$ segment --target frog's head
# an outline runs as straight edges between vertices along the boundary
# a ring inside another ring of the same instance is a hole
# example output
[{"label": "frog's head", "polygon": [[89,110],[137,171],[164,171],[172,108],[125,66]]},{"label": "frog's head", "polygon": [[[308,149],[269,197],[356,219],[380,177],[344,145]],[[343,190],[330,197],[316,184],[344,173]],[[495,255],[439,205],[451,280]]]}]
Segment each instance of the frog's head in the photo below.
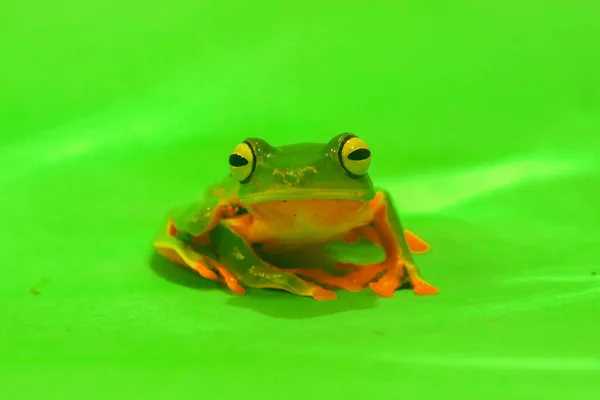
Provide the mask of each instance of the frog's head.
[{"label": "frog's head", "polygon": [[325,144],[306,143],[276,147],[272,146],[262,139],[250,138],[237,145],[229,157],[231,177],[239,182],[238,197],[246,204],[277,200],[328,199],[369,200],[374,197],[375,192],[368,174],[368,170],[371,163],[371,153],[367,145],[363,140],[352,134],[345,133],[336,136]]}]

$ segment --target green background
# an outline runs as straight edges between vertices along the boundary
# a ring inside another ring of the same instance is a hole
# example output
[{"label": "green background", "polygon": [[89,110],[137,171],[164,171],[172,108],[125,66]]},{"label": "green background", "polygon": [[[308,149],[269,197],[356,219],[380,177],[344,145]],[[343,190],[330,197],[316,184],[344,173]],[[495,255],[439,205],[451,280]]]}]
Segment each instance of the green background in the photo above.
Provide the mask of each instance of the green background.
[{"label": "green background", "polygon": [[[525,399],[596,398],[600,389],[600,245],[600,117],[599,2],[570,0],[422,1],[91,1],[4,2],[0,8],[0,204],[2,210],[0,308],[0,396],[7,399],[104,397],[177,398],[446,398]],[[325,141],[343,131],[354,131],[368,142],[374,154],[372,179],[391,191],[408,227],[432,242],[432,252],[417,259],[426,278],[441,288],[439,296],[419,297],[402,290],[392,299],[375,298],[371,293],[341,293],[337,301],[323,303],[278,292],[254,290],[242,298],[154,256],[150,244],[168,209],[195,198],[207,184],[227,173],[228,152],[245,136],[259,136],[276,145],[305,141]]]}]

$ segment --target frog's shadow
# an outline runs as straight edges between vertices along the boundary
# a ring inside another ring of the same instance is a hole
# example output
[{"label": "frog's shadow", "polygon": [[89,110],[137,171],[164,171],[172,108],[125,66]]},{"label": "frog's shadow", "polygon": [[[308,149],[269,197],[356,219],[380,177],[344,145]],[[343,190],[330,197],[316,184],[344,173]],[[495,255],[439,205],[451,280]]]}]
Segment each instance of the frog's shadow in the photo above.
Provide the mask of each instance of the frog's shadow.
[{"label": "frog's shadow", "polygon": [[246,295],[237,295],[232,293],[221,284],[203,278],[190,269],[173,263],[154,252],[150,260],[150,267],[156,274],[170,282],[193,289],[205,291],[212,290],[222,291],[224,295],[230,295],[229,300],[225,300],[227,304],[236,307],[251,309],[267,316],[282,319],[304,319],[324,316],[351,311],[375,308],[379,298],[367,289],[362,292],[352,293],[337,290],[338,298],[330,301],[317,301],[309,297],[296,296],[284,291],[265,289],[247,289]]}]

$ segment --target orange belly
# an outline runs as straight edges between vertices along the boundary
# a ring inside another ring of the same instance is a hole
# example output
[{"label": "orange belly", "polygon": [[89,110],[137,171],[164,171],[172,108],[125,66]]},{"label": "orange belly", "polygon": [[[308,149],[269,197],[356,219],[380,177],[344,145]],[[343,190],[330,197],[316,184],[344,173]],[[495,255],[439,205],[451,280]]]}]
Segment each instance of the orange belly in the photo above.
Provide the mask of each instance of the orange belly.
[{"label": "orange belly", "polygon": [[281,248],[300,247],[329,241],[347,232],[352,229],[369,223],[374,218],[369,202],[354,200],[311,199],[307,200],[275,201],[254,204],[247,207],[249,214],[244,224],[236,224],[236,230],[251,243],[261,243],[270,248]]}]

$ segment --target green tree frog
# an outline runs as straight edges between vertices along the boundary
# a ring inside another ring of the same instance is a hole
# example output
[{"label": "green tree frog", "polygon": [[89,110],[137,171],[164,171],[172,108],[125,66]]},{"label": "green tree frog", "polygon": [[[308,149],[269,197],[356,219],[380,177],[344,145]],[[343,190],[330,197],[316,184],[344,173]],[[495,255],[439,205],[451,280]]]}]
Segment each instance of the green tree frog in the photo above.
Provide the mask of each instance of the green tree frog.
[{"label": "green tree frog", "polygon": [[[328,143],[305,143],[275,147],[260,138],[249,138],[238,144],[229,157],[230,174],[226,179],[208,188],[203,199],[173,211],[153,243],[157,252],[171,261],[191,268],[205,278],[223,283],[236,294],[245,294],[245,288],[273,288],[320,300],[336,299],[336,293],[329,289],[360,291],[368,286],[380,296],[391,297],[403,283],[410,283],[416,294],[436,294],[439,290],[422,278],[410,253],[427,252],[429,244],[403,227],[388,192],[374,187],[368,173],[371,162],[371,152],[365,141],[353,134],[345,133],[334,136]],[[382,248],[386,255],[383,261],[373,264],[338,263],[346,273],[338,276],[317,268],[285,269],[270,264],[255,251],[258,245],[263,253],[278,253],[341,240],[351,243],[364,237]]]}]

